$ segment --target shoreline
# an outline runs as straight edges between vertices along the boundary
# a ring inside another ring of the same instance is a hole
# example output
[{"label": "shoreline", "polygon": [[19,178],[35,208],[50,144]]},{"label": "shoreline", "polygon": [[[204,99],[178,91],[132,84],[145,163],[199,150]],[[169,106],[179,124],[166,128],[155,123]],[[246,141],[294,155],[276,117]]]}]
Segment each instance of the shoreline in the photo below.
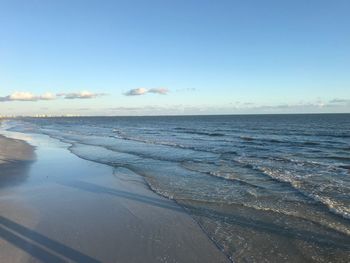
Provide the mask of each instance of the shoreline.
[{"label": "shoreline", "polygon": [[[65,261],[88,262],[229,262],[228,258],[222,253],[191,216],[181,207],[174,202],[159,196],[149,189],[143,178],[124,168],[115,168],[82,159],[70,153],[65,144],[41,135],[34,135],[34,147],[25,142],[0,136],[0,156],[10,156],[24,162],[27,168],[25,172],[17,170],[11,174],[21,174],[28,180],[23,180],[16,184],[7,182],[8,187],[0,188],[0,224],[0,261],[9,262],[24,262],[28,260],[59,262]],[[16,146],[14,151],[10,153],[8,145]],[[18,162],[13,162],[9,166],[18,167]],[[0,177],[2,183],[8,180],[4,177]],[[35,156],[34,148],[38,159],[34,162]]]},{"label": "shoreline", "polygon": [[[146,188],[151,192],[158,196],[176,204],[179,208],[179,210],[181,210],[192,218],[194,223],[196,224],[207,237],[223,255],[227,258],[228,262],[234,262],[230,255],[228,255],[216,240],[210,236],[210,235],[202,224],[193,218],[187,208],[179,203],[176,199],[171,199],[158,193],[157,192],[156,190],[152,189],[151,185],[141,176],[137,175],[138,177],[142,178]],[[75,154],[69,149],[71,147],[68,147],[69,152],[79,158],[87,161],[112,167],[113,168],[111,165],[91,160]]]},{"label": "shoreline", "polygon": [[[179,208],[179,210],[181,210],[192,218],[193,221],[201,230],[219,251],[227,258],[228,262],[234,262],[231,256],[226,253],[225,252],[224,248],[212,237],[210,235],[203,225],[198,221],[193,218],[191,214],[186,207],[182,205],[175,199],[171,199],[159,193],[154,189],[152,187],[142,176],[137,174],[136,176],[141,177],[147,189],[148,190],[153,193],[159,197],[163,199],[163,198],[170,201],[171,202],[175,203]],[[110,164],[99,162],[85,158],[82,156],[77,155],[72,151],[70,150],[71,146],[70,146],[66,149],[68,149],[70,153],[76,156],[81,159],[91,162],[108,166],[114,168]],[[135,172],[130,171],[133,173]]]}]

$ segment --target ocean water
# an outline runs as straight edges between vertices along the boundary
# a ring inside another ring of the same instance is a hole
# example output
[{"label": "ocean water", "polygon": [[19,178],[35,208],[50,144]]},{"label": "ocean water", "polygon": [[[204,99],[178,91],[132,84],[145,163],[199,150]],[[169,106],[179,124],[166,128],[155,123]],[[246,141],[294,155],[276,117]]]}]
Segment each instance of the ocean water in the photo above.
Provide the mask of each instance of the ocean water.
[{"label": "ocean water", "polygon": [[350,114],[319,114],[317,115],[278,115],[134,117],[30,118],[10,120],[2,123],[3,128],[26,133],[43,133],[68,143],[71,152],[82,158],[116,167],[128,169],[144,177],[150,188],[157,193],[174,200],[190,214],[213,241],[235,262],[350,262]]}]

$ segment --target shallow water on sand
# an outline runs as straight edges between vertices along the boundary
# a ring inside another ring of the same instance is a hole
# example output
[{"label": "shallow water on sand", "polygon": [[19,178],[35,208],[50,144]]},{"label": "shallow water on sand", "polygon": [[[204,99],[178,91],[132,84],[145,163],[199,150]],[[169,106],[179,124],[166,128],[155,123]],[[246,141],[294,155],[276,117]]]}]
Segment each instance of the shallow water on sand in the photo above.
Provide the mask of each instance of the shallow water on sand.
[{"label": "shallow water on sand", "polygon": [[6,122],[4,128],[25,132],[44,133],[68,143],[72,152],[80,157],[116,167],[124,167],[144,177],[149,185],[155,192],[177,201],[199,222],[205,232],[237,262],[263,262],[299,262],[304,261],[327,262],[349,262],[350,256],[350,114],[345,114],[334,115],[286,115],[264,116],[142,117],[125,118],[121,117],[26,119]]},{"label": "shallow water on sand", "polygon": [[176,203],[160,196],[149,190],[144,178],[125,168],[115,168],[98,163],[85,160],[74,155],[68,150],[69,144],[62,143],[45,135],[36,134],[25,136],[19,133],[5,132],[7,136],[25,139],[36,147],[37,160],[31,164],[21,182],[3,185],[4,177],[0,177],[0,262],[79,262],[83,263],[110,262],[229,262],[227,258],[208,238],[193,219]]}]

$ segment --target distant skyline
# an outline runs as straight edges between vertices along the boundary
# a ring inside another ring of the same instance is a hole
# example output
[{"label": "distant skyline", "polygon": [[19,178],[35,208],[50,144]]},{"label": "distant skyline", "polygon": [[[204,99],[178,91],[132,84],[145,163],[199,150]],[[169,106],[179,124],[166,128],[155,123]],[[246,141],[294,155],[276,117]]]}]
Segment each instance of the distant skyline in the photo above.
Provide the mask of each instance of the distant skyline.
[{"label": "distant skyline", "polygon": [[350,1],[344,0],[327,1],[323,0],[247,1],[224,0],[214,1],[171,0],[145,1],[88,1],[0,0],[0,115],[34,115],[38,114],[61,115],[158,115],[288,113],[325,113],[350,112]]}]

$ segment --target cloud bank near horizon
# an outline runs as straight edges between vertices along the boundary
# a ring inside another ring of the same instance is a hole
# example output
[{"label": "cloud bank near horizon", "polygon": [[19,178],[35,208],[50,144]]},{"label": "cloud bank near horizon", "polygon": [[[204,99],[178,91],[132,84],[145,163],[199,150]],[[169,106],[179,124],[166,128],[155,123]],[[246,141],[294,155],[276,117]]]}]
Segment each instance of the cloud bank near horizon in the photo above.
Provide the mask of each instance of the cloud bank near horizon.
[{"label": "cloud bank near horizon", "polygon": [[101,93],[95,93],[87,91],[76,92],[72,93],[59,93],[55,94],[48,92],[41,95],[36,95],[30,92],[20,92],[16,91],[11,94],[6,96],[0,97],[0,102],[7,102],[16,101],[29,102],[44,101],[55,100],[59,97],[62,97],[64,99],[90,99],[105,95],[107,94]]},{"label": "cloud bank near horizon", "polygon": [[153,105],[139,106],[135,105],[125,106],[118,106],[102,109],[97,115],[101,115],[105,114],[113,116],[120,116],[118,115],[126,116],[170,115],[184,115],[229,114],[279,114],[302,113],[325,113],[350,112],[350,99],[345,99],[333,98],[335,99],[323,100],[318,100],[306,102],[300,102],[288,104],[278,104],[274,105],[262,104],[258,104],[251,102],[238,101],[228,104],[220,106],[208,105],[191,105],[181,104],[162,106]]},{"label": "cloud bank near horizon", "polygon": [[[116,116],[121,115],[125,116],[132,115],[174,115],[219,114],[267,114],[300,113],[350,113],[350,97],[344,97],[316,98],[313,100],[301,100],[290,103],[283,103],[287,101],[280,100],[281,103],[263,102],[258,103],[253,101],[233,100],[218,105],[213,102],[209,103],[194,101],[187,104],[179,104],[165,103],[160,101],[154,102],[150,105],[144,105],[139,101],[125,99],[104,101],[101,103],[92,103],[91,106],[78,101],[99,98],[97,97],[114,94],[98,93],[87,91],[60,93],[53,93],[47,92],[40,95],[36,93],[16,91],[6,96],[0,97],[1,114],[21,115],[26,114],[31,115],[45,113],[55,115],[66,113],[73,114],[80,114],[89,116],[96,115]],[[169,91],[164,88],[153,88],[151,89],[141,88],[129,90],[127,93],[123,93],[124,96],[139,96],[149,94],[157,94],[166,95]],[[13,101],[24,102],[39,102],[21,107],[11,107],[16,104],[4,103]],[[69,108],[64,111],[60,109],[60,102],[66,100],[77,100],[69,104]],[[40,101],[51,101],[49,107],[43,108]]]},{"label": "cloud bank near horizon", "polygon": [[143,88],[139,88],[135,89],[132,89],[123,94],[127,96],[134,96],[145,95],[149,93],[164,95],[167,95],[169,92],[169,90],[165,88],[153,88],[149,89]]},{"label": "cloud bank near horizon", "polygon": [[[96,93],[88,91],[73,92],[65,93],[59,93],[55,94],[53,93],[47,92],[41,95],[36,95],[30,92],[16,91],[9,95],[0,97],[0,102],[7,102],[16,101],[29,102],[42,101],[55,100],[59,98],[68,99],[91,99],[107,95],[106,93]],[[167,95],[169,92],[169,90],[165,88],[153,88],[149,89],[143,88],[135,88],[137,89],[132,89],[123,94],[126,96],[136,96],[150,94],[154,94]]]}]

